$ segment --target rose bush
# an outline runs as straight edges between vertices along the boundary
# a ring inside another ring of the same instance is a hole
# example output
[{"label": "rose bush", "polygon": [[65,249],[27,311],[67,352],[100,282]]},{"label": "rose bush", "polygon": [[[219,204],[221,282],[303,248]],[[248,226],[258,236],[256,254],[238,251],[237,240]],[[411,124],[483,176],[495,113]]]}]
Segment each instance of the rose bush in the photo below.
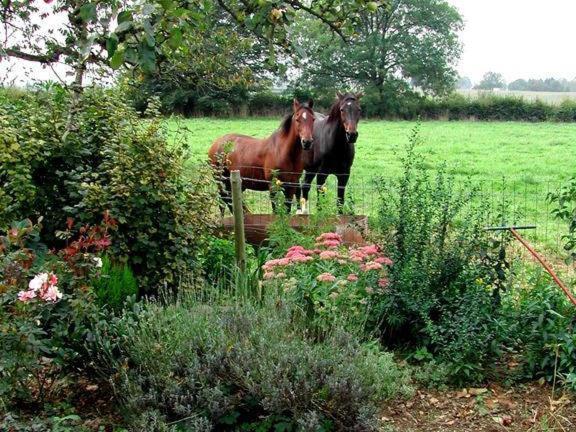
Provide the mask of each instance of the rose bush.
[{"label": "rose bush", "polygon": [[43,403],[58,389],[62,373],[82,363],[86,341],[90,334],[89,327],[91,321],[102,314],[95,304],[90,282],[99,277],[99,256],[110,244],[109,231],[116,223],[107,216],[101,226],[81,226],[78,231],[72,229],[73,221],[69,220],[68,229],[58,234],[67,242],[62,249],[49,251],[40,241],[41,221],[35,224],[28,220],[13,224],[4,236],[0,236],[0,347],[0,410],[18,404]]},{"label": "rose bush", "polygon": [[278,289],[282,295],[287,296],[300,307],[308,322],[317,331],[323,333],[332,328],[334,324],[344,325],[348,330],[364,330],[371,315],[370,312],[374,304],[378,303],[381,296],[385,295],[388,285],[388,269],[393,263],[376,245],[358,247],[343,245],[341,236],[336,233],[325,233],[316,238],[315,249],[308,249],[299,245],[291,246],[282,258],[267,261],[263,266],[263,286]]}]

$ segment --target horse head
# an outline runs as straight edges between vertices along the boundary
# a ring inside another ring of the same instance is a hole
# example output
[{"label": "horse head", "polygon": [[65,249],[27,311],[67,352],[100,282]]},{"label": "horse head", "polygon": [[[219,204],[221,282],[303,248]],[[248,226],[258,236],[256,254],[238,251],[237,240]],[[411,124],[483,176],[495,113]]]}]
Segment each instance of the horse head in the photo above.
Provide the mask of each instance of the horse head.
[{"label": "horse head", "polygon": [[351,144],[356,143],[358,136],[357,126],[361,116],[361,109],[359,103],[359,99],[364,95],[361,93],[355,94],[349,93],[345,94],[337,93],[339,112],[340,120],[345,130],[347,142]]},{"label": "horse head", "polygon": [[313,100],[311,99],[305,103],[301,103],[296,99],[293,100],[293,117],[297,135],[299,136],[302,147],[305,150],[309,150],[312,146],[314,140],[313,135],[313,127],[315,118],[313,108]]}]

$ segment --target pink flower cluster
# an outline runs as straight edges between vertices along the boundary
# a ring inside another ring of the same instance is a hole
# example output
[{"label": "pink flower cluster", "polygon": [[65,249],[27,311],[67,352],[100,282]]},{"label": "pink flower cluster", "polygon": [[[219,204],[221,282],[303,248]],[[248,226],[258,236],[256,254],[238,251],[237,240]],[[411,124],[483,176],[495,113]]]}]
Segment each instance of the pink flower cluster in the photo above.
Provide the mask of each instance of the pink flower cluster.
[{"label": "pink flower cluster", "polygon": [[31,301],[35,298],[40,298],[42,301],[55,303],[62,298],[62,294],[57,287],[58,279],[56,275],[52,273],[40,273],[33,278],[29,283],[29,289],[25,291],[20,291],[18,294],[18,300],[25,302]]},{"label": "pink flower cluster", "polygon": [[334,248],[339,247],[342,243],[342,239],[340,235],[336,233],[324,233],[316,238],[316,246],[321,247]]},{"label": "pink flower cluster", "polygon": [[[316,257],[324,261],[334,261],[342,265],[353,263],[358,264],[362,272],[379,271],[383,270],[385,266],[391,266],[393,263],[391,259],[383,255],[377,245],[371,245],[345,250],[335,250],[337,247],[342,246],[342,237],[336,233],[325,233],[316,238],[316,246],[319,249],[309,250],[299,245],[291,247],[283,258],[270,260],[263,265],[264,275],[264,279],[268,280],[281,278],[285,277],[284,268],[299,263],[304,263],[313,261]],[[336,281],[336,277],[330,273],[321,273],[316,279],[322,282],[332,282]],[[355,282],[359,280],[358,275],[353,273],[347,276],[347,282]],[[388,283],[387,279],[380,279],[377,284],[382,288],[386,287]]]}]

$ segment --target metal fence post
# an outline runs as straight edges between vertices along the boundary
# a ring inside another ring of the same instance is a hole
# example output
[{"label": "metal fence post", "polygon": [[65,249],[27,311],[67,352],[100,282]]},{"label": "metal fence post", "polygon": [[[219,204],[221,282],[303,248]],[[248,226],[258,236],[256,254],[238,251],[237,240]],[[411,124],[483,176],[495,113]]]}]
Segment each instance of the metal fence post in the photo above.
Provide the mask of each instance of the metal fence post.
[{"label": "metal fence post", "polygon": [[231,172],[231,177],[230,177],[232,193],[232,199],[234,218],[235,249],[237,265],[242,271],[245,270],[246,260],[246,247],[245,243],[244,220],[242,197],[242,181],[239,170],[235,170]]}]

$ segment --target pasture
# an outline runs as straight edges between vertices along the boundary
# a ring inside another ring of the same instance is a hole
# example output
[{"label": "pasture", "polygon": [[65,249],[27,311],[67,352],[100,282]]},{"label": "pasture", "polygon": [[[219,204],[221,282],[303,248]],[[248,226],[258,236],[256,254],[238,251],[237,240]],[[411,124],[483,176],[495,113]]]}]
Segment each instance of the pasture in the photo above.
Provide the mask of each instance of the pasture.
[{"label": "pasture", "polygon": [[[434,171],[446,161],[448,171],[464,183],[468,178],[482,189],[482,196],[497,205],[505,200],[510,209],[506,222],[538,224],[537,237],[551,246],[558,246],[560,234],[563,229],[550,215],[550,207],[546,200],[548,192],[553,191],[576,171],[576,124],[564,123],[486,122],[463,122],[432,121],[420,123],[420,151],[425,154],[427,167]],[[375,206],[376,195],[372,179],[378,176],[391,179],[400,176],[399,154],[417,122],[362,120],[359,125],[360,136],[356,146],[356,156],[347,194],[352,197],[356,211],[371,214]],[[171,142],[186,142],[191,148],[190,165],[206,160],[206,152],[213,140],[226,133],[235,132],[262,137],[271,133],[281,121],[275,118],[224,119],[204,118],[184,119],[172,118],[167,123]],[[267,193],[251,194],[247,198],[252,211],[270,212]],[[328,184],[334,187],[335,181],[332,177]]]},{"label": "pasture", "polygon": [[458,93],[471,98],[477,98],[486,95],[492,95],[504,97],[506,96],[519,97],[531,101],[539,100],[546,103],[554,105],[558,105],[567,100],[576,100],[576,92],[555,92],[533,91],[495,90],[496,91],[478,90],[457,90]]}]

